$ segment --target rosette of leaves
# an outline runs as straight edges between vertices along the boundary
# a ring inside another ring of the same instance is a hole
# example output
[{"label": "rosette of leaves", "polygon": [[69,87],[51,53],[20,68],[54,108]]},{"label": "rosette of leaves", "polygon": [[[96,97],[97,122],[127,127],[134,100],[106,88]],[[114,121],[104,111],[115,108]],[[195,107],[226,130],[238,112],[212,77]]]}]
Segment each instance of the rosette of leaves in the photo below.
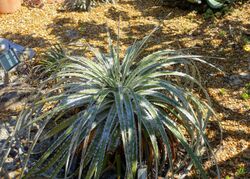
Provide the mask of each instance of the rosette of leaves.
[{"label": "rosette of leaves", "polygon": [[[215,9],[222,8],[224,4],[224,2],[220,0],[206,0],[206,2],[209,6],[210,8]],[[202,0],[188,0],[189,2],[201,4],[202,2]]]},{"label": "rosette of leaves", "polygon": [[115,0],[65,0],[64,5],[64,7],[68,10],[79,10],[86,11],[90,10],[91,7],[94,6],[99,3],[115,3]]},{"label": "rosette of leaves", "polygon": [[[212,113],[208,104],[201,100],[191,92],[191,87],[186,83],[191,82],[201,89],[209,103],[209,97],[198,81],[193,78],[189,73],[194,74],[197,69],[194,62],[206,63],[200,56],[190,55],[184,55],[172,50],[164,50],[155,52],[143,57],[142,52],[144,46],[151,34],[140,41],[136,42],[128,48],[122,60],[120,59],[119,46],[115,47],[109,41],[109,55],[103,54],[98,50],[90,47],[95,57],[94,59],[79,57],[65,56],[69,62],[56,74],[57,83],[53,89],[42,95],[38,94],[30,108],[21,113],[13,136],[27,129],[35,123],[40,123],[40,128],[34,137],[33,142],[25,156],[22,175],[28,178],[37,176],[74,178],[75,177],[88,179],[93,178],[107,177],[106,172],[111,170],[116,178],[135,178],[138,170],[145,165],[147,165],[149,177],[166,176],[183,170],[174,162],[178,159],[177,152],[180,147],[185,151],[185,156],[181,159],[186,171],[194,165],[202,178],[208,178],[202,166],[201,157],[205,148],[210,148],[205,133],[208,120]],[[33,152],[37,145],[48,140],[53,141],[30,167],[27,162],[33,157]],[[15,140],[14,136],[3,145],[8,148]],[[4,161],[8,154],[8,149],[4,156],[1,161]],[[182,80],[186,81],[183,86]],[[179,70],[175,69],[180,66]]]},{"label": "rosette of leaves", "polygon": [[48,77],[55,73],[60,71],[61,68],[67,61],[66,57],[65,59],[66,53],[64,49],[63,49],[61,45],[58,44],[54,45],[47,51],[43,54],[43,59],[39,61],[39,62],[35,67],[33,72],[43,78],[46,77]]},{"label": "rosette of leaves", "polygon": [[[223,7],[225,3],[231,3],[234,1],[232,0],[184,0],[192,3],[202,4],[203,3],[207,3],[210,8],[215,9],[219,9]],[[169,1],[171,2],[172,0],[160,0],[162,4],[163,3],[164,5],[164,2],[169,2]]]}]

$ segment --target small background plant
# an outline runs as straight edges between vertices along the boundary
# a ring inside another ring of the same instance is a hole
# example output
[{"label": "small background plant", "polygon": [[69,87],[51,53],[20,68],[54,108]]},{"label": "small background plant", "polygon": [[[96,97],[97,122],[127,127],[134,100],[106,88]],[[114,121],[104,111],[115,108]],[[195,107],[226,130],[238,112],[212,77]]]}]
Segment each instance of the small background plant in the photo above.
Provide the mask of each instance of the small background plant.
[{"label": "small background plant", "polygon": [[60,71],[61,67],[68,61],[65,58],[66,54],[65,50],[58,44],[57,44],[53,46],[48,51],[43,54],[43,59],[39,61],[39,62],[34,68],[34,72],[35,74],[39,74],[40,78],[45,78],[50,76],[55,73]]},{"label": "small background plant", "polygon": [[64,4],[64,8],[66,8],[68,10],[79,10],[86,11],[91,10],[89,9],[93,6],[95,6],[101,3],[115,3],[115,0],[65,0]]},{"label": "small background plant", "polygon": [[239,166],[239,167],[236,172],[235,175],[238,177],[243,177],[246,173],[246,168],[243,166]]},{"label": "small background plant", "polygon": [[242,99],[246,100],[250,99],[250,83],[247,83],[245,86],[243,93],[241,95]]}]

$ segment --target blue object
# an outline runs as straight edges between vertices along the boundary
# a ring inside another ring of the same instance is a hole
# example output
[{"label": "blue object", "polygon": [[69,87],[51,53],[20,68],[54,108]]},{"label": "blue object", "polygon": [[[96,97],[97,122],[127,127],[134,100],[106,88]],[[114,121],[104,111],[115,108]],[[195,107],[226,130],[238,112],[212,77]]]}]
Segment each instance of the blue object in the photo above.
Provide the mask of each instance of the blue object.
[{"label": "blue object", "polygon": [[13,68],[20,63],[20,61],[18,57],[14,51],[13,49],[10,49],[6,50],[1,53],[0,54],[0,63],[3,68],[4,68],[5,72],[7,72],[11,70]]},{"label": "blue object", "polygon": [[18,54],[23,52],[25,48],[22,46],[12,42],[6,39],[2,38],[0,38],[0,44],[1,50],[6,51],[10,49],[12,49]]},{"label": "blue object", "polygon": [[32,49],[23,47],[24,46],[19,45],[8,40],[3,38],[0,38],[0,54],[2,50],[3,51],[8,51],[9,49],[13,49],[17,56],[20,57],[23,53],[28,54],[28,58],[31,59],[34,57],[35,53]]}]

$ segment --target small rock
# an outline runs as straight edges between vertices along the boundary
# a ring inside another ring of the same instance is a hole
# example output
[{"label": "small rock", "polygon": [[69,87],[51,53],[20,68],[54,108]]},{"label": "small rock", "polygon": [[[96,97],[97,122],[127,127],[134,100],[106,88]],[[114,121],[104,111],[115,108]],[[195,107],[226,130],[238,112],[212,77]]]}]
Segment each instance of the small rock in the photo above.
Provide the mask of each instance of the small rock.
[{"label": "small rock", "polygon": [[79,32],[75,30],[67,30],[65,35],[70,39],[73,40],[79,38]]},{"label": "small rock", "polygon": [[245,79],[250,79],[250,73],[243,72],[239,74],[240,76],[240,78]]},{"label": "small rock", "polygon": [[242,82],[243,83],[239,76],[237,75],[231,75],[229,78],[229,83],[233,86],[242,86]]},{"label": "small rock", "polygon": [[9,133],[5,126],[2,124],[0,124],[0,144],[3,144],[5,140],[9,137]]},{"label": "small rock", "polygon": [[15,164],[14,159],[9,157],[9,158],[6,159],[5,164],[5,168],[7,171],[11,171],[16,169],[16,165]]}]

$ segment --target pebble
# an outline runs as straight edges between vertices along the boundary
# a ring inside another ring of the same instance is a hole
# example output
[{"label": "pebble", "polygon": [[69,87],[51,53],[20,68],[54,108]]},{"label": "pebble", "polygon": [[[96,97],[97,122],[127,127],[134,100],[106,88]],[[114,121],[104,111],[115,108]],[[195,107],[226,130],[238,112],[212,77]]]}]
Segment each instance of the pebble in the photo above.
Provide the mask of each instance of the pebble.
[{"label": "pebble", "polygon": [[242,81],[238,75],[232,75],[229,77],[229,81],[230,85],[234,86],[238,86],[236,87],[241,86],[242,86],[243,81]]},{"label": "pebble", "polygon": [[236,74],[229,76],[228,80],[229,84],[233,86],[240,87],[244,86],[244,80],[250,80],[250,73],[244,72],[240,72],[242,73]]},{"label": "pebble", "polygon": [[75,39],[79,38],[79,34],[80,35],[78,31],[74,30],[67,30],[65,36],[66,34],[67,38],[71,39]]},{"label": "pebble", "polygon": [[9,133],[7,129],[4,125],[5,124],[0,124],[0,145],[4,145],[3,144],[8,137],[9,137]]},{"label": "pebble", "polygon": [[16,169],[15,165],[14,158],[8,157],[6,160],[5,165],[5,169],[9,171],[9,170],[13,170]]},{"label": "pebble", "polygon": [[240,78],[245,79],[246,79],[250,80],[250,73],[242,72],[240,73],[239,74]]}]

